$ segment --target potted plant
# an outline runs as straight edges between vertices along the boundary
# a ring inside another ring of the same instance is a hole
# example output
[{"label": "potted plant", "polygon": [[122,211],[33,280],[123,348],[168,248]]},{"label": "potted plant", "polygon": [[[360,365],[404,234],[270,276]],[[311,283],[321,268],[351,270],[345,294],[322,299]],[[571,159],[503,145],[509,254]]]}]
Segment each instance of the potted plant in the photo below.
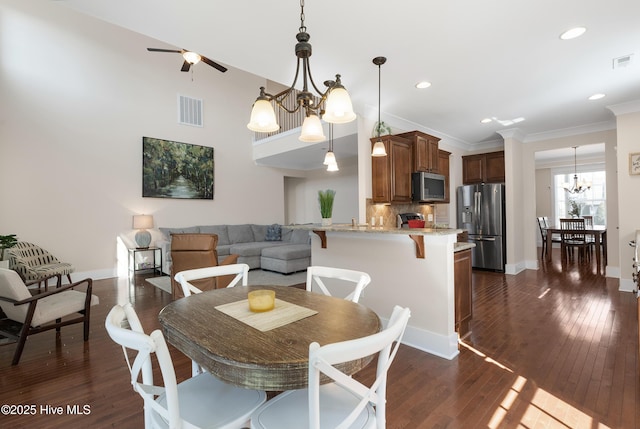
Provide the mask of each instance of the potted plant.
[{"label": "potted plant", "polygon": [[322,220],[322,225],[327,226],[332,224],[332,212],[334,199],[336,191],[331,189],[323,190],[318,191],[318,200],[320,205],[320,209]]},{"label": "potted plant", "polygon": [[570,209],[568,212],[569,215],[574,218],[578,218],[580,215],[580,204],[578,203],[574,200],[573,199],[570,203]]},{"label": "potted plant", "polygon": [[11,234],[9,235],[0,235],[0,261],[4,261],[4,256],[5,250],[10,248],[14,246],[17,242],[18,241],[15,234]]},{"label": "potted plant", "polygon": [[372,137],[374,137],[386,135],[391,135],[392,131],[391,127],[384,122],[385,121],[375,122],[372,132]]}]

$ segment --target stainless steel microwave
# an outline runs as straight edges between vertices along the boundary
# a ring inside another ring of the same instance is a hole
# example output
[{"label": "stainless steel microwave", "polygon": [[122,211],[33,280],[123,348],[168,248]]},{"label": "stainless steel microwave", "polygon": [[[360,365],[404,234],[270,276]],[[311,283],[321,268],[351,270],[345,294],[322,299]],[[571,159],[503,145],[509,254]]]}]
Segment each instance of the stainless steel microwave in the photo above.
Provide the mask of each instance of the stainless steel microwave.
[{"label": "stainless steel microwave", "polygon": [[428,202],[441,201],[445,200],[445,176],[439,174],[423,172],[414,172],[412,175],[412,187],[413,201],[420,202]]}]

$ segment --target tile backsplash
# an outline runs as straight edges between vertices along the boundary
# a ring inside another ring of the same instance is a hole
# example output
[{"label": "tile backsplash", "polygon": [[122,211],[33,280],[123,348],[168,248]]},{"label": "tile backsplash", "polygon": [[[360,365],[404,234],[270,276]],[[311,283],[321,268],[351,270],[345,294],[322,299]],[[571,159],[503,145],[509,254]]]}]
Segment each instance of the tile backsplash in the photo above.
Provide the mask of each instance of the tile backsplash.
[{"label": "tile backsplash", "polygon": [[371,199],[367,199],[366,210],[366,222],[370,224],[372,216],[375,220],[375,226],[380,226],[380,219],[382,218],[384,227],[397,227],[397,215],[400,213],[422,213],[425,219],[427,227],[433,225],[434,221],[428,222],[428,214],[433,214],[434,210],[433,206],[429,204],[372,204]]}]

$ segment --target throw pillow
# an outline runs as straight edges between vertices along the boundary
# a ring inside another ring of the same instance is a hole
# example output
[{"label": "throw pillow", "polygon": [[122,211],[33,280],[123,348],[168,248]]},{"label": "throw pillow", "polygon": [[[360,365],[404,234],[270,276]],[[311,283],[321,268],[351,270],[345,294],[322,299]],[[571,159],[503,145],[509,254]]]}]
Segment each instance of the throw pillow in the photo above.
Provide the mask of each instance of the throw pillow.
[{"label": "throw pillow", "polygon": [[281,239],[281,226],[278,224],[268,225],[265,237],[265,241],[280,241]]}]

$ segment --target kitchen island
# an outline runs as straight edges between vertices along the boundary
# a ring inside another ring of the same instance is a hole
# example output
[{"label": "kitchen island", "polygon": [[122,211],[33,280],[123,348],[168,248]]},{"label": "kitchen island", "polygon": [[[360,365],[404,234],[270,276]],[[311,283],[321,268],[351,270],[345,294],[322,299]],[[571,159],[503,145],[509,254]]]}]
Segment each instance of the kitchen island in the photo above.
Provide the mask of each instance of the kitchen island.
[{"label": "kitchen island", "polygon": [[311,264],[353,269],[366,272],[373,278],[361,297],[359,302],[371,308],[383,319],[388,320],[395,305],[410,307],[412,314],[402,343],[450,360],[458,354],[458,335],[455,330],[454,252],[471,248],[473,244],[456,242],[457,236],[463,230],[453,229],[436,229],[424,228],[416,229],[338,225],[327,226],[311,225],[298,225],[293,227],[311,230]]}]

